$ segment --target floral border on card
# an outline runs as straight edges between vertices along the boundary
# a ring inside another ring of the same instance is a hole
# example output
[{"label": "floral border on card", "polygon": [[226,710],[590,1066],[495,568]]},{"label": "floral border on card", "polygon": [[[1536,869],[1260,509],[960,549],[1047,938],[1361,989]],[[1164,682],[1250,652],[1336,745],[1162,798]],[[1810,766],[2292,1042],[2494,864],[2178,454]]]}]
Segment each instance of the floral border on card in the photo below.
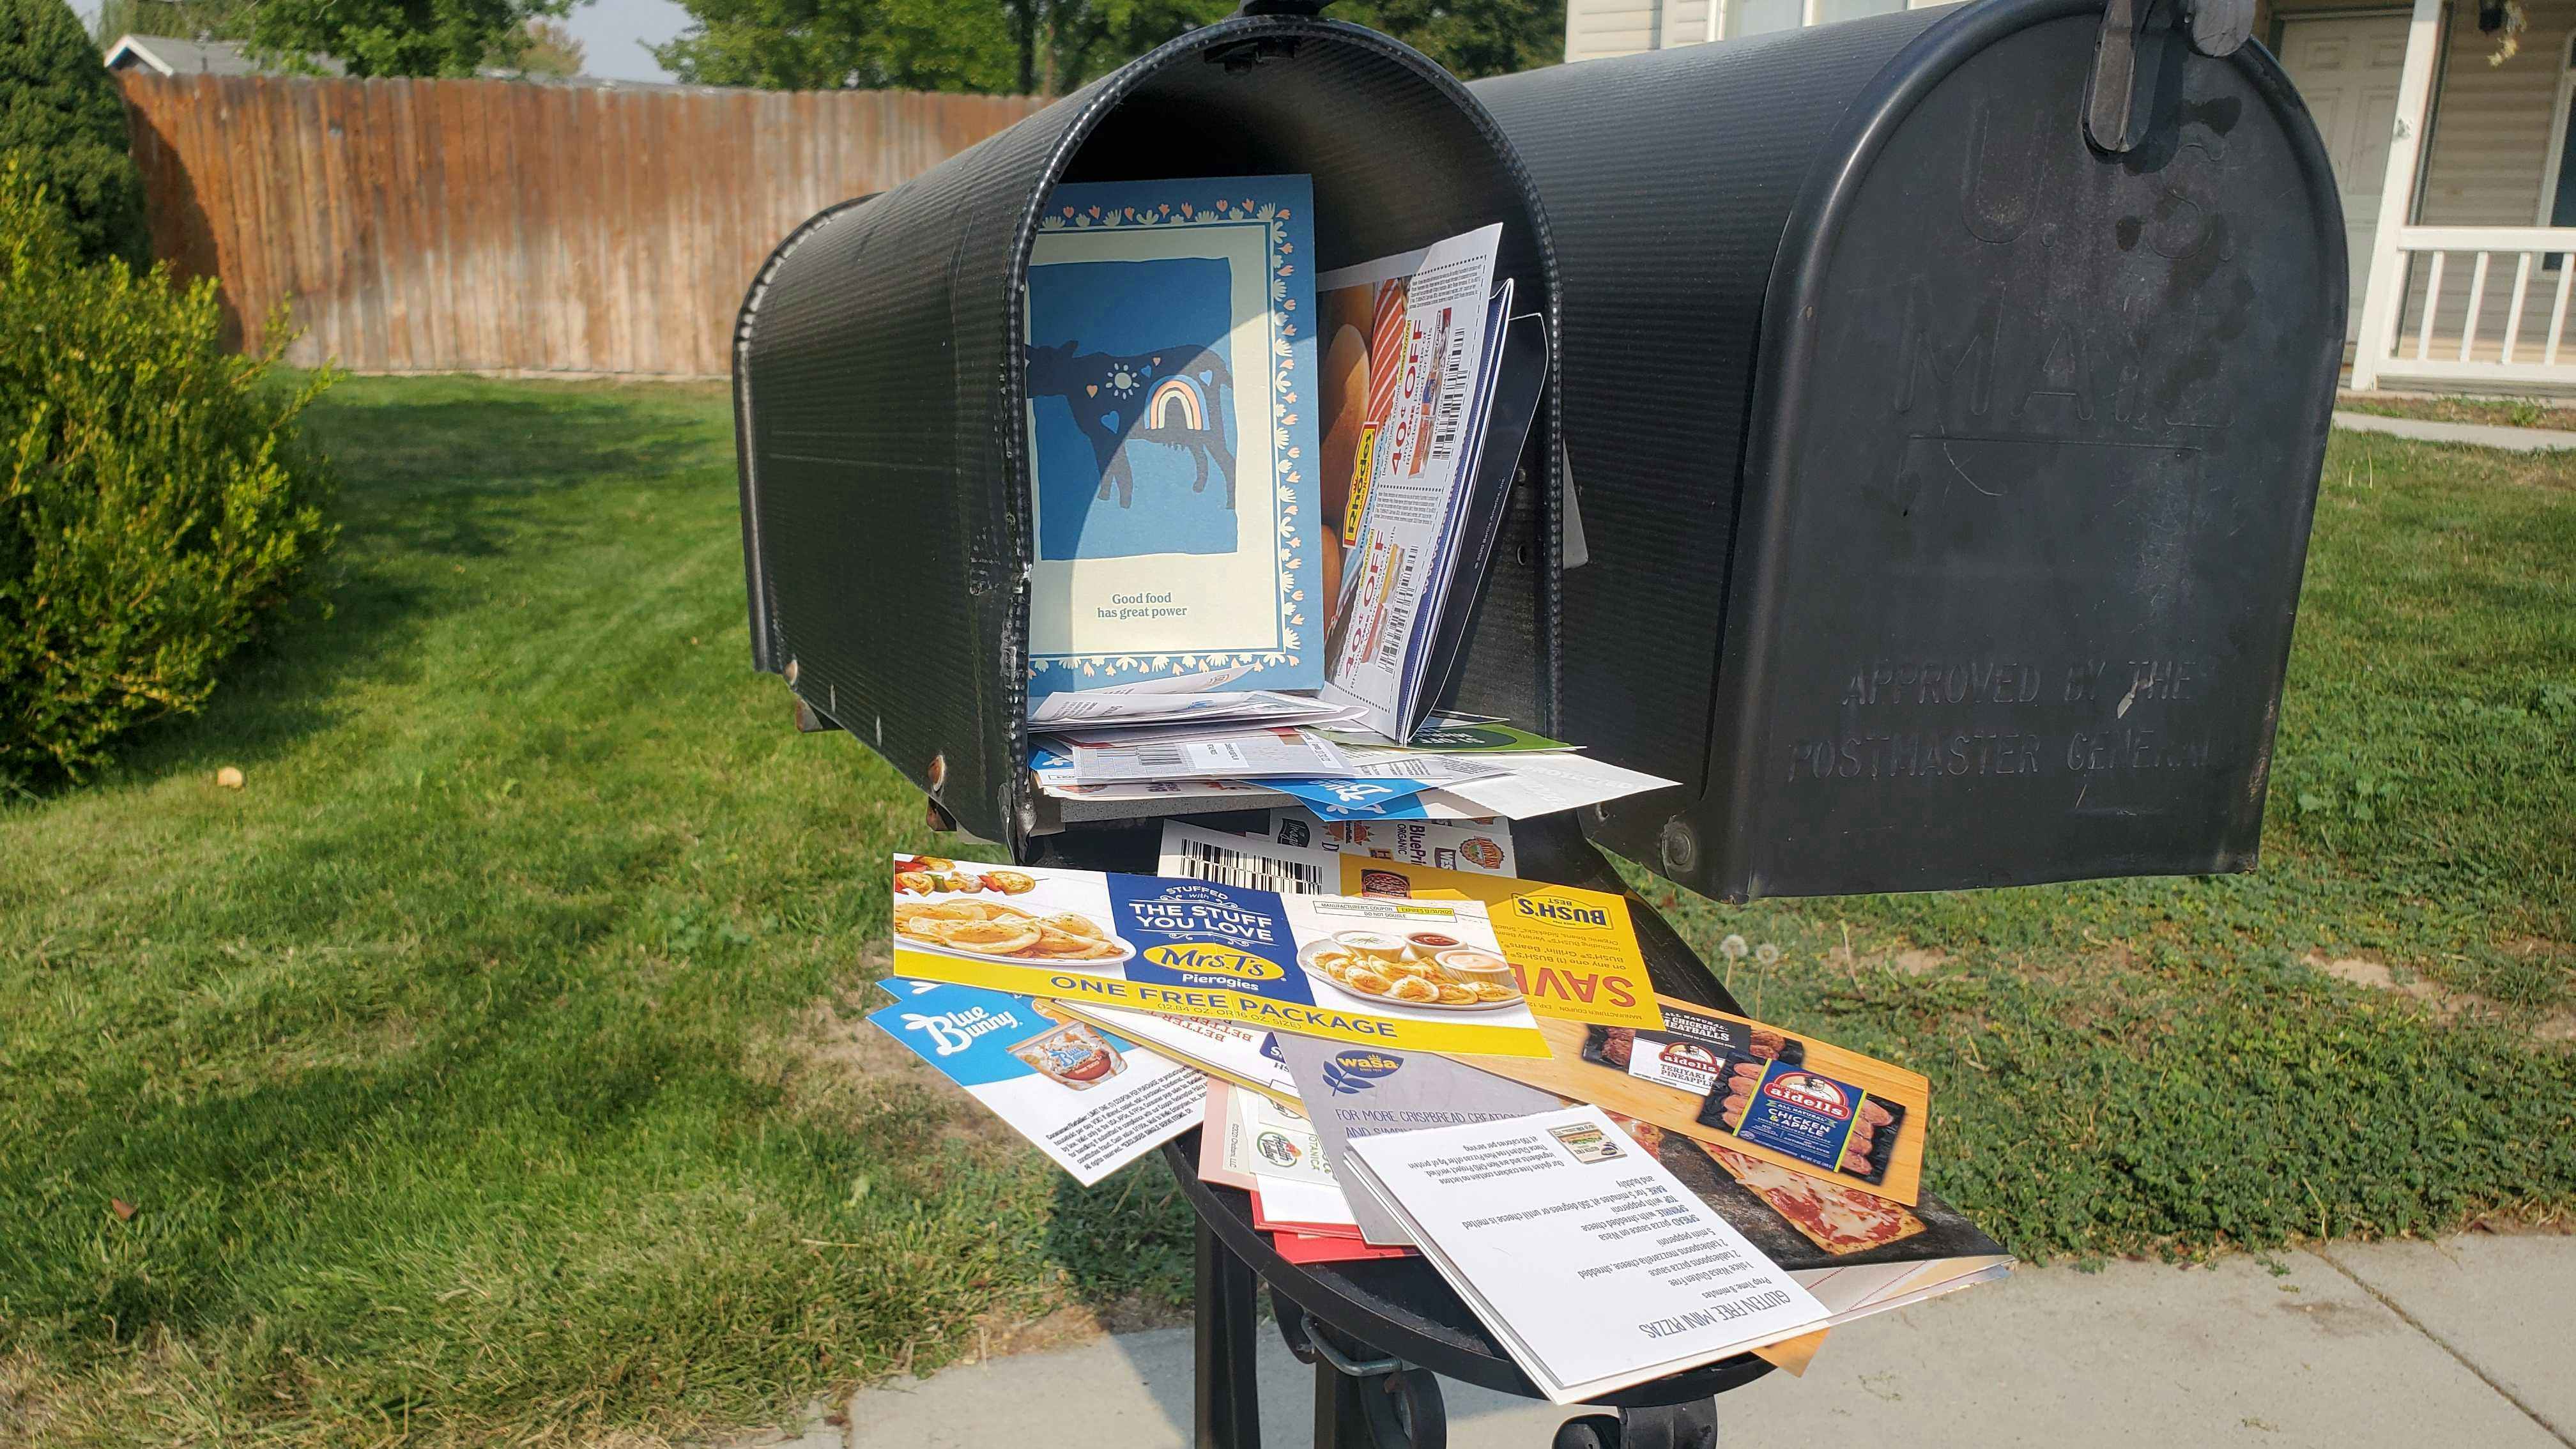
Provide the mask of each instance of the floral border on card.
[{"label": "floral border on card", "polygon": [[1269,202],[1221,197],[1204,207],[1188,201],[1162,203],[1150,208],[1063,205],[1041,214],[1040,229],[1059,232],[1152,227],[1185,227],[1266,222],[1270,276],[1267,290],[1270,327],[1273,475],[1278,480],[1277,537],[1274,542],[1281,647],[1268,650],[1164,653],[1063,654],[1032,660],[1026,675],[1032,684],[1055,677],[1057,690],[1113,686],[1125,675],[1140,679],[1242,666],[1253,668],[1292,667],[1300,662],[1305,595],[1296,580],[1303,563],[1295,548],[1300,507],[1294,487],[1302,482],[1302,450],[1291,441],[1291,428],[1298,422],[1294,348],[1298,325],[1287,281],[1297,265],[1288,231],[1292,209]]}]

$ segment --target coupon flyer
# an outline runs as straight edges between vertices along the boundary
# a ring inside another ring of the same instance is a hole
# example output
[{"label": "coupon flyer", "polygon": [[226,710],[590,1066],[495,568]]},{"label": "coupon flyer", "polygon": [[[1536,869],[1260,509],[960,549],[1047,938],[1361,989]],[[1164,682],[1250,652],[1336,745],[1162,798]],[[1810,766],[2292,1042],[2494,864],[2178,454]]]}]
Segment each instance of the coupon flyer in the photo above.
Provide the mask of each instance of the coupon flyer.
[{"label": "coupon flyer", "polygon": [[868,1018],[976,1098],[1087,1187],[1198,1123],[1204,1111],[1205,1079],[1196,1072],[1093,1026],[1050,1013],[1049,1005],[1021,996],[925,981],[890,979],[882,984],[897,1000]]},{"label": "coupon flyer", "polygon": [[1441,899],[1480,902],[1500,948],[1513,965],[1514,981],[1536,1015],[1595,1024],[1653,1027],[1662,1023],[1624,898],[1617,895],[1475,871],[1448,870],[1389,855],[1362,854],[1348,844],[1339,850],[1219,833],[1177,821],[1166,821],[1159,866],[1164,875],[1220,881],[1258,880],[1300,889],[1338,890],[1346,896],[1424,903]]},{"label": "coupon flyer", "polygon": [[895,858],[894,969],[900,975],[1103,1006],[1215,1019],[1352,1043],[1518,1057],[1547,1056],[1514,964],[1498,944],[1481,902],[1281,895],[1216,882],[1035,867],[923,869],[922,858]]}]

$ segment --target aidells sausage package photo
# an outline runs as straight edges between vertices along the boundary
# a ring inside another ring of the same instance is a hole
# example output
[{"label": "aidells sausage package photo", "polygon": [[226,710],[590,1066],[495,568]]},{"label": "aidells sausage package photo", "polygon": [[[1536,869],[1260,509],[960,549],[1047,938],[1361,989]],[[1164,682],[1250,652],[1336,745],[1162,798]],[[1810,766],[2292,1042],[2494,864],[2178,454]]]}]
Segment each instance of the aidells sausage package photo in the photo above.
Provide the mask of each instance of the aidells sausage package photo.
[{"label": "aidells sausage package photo", "polygon": [[1930,1084],[1918,1073],[1771,1024],[1656,995],[1654,1026],[1539,1019],[1551,1055],[1541,1058],[1477,1058],[1474,1065],[1498,1075],[1570,1097],[1808,1176],[1911,1206],[1919,1202]]}]

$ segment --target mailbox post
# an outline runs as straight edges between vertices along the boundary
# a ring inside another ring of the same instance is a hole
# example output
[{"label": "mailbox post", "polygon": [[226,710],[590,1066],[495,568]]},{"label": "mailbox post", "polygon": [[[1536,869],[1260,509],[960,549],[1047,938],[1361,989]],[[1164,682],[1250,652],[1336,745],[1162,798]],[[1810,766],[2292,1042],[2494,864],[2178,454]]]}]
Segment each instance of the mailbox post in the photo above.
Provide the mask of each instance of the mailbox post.
[{"label": "mailbox post", "polygon": [[[1557,354],[1453,704],[1535,724],[1683,786],[1513,827],[1524,875],[1601,890],[1625,889],[1586,832],[1680,882],[1728,899],[2250,869],[2342,330],[2345,261],[2338,202],[2314,128],[2272,57],[2244,41],[2251,0],[1996,0],[1504,77],[1467,87],[1386,36],[1316,17],[1321,0],[1247,0],[1243,15],[1191,32],[894,190],[826,210],[782,243],[749,289],[735,337],[736,411],[753,663],[787,678],[804,725],[849,731],[927,792],[934,814],[1027,861],[1151,871],[1155,807],[1082,810],[1040,797],[1025,766],[1029,516],[1022,285],[1039,208],[1057,181],[1311,174],[1318,270],[1503,222],[1502,274],[1549,317]],[[1197,1441],[1251,1449],[1256,1297],[1266,1284],[1291,1348],[1317,1367],[1316,1442],[1436,1445],[1444,1438],[1435,1374],[1534,1392],[1486,1329],[1422,1260],[1289,1265],[1253,1227],[1243,1194],[1199,1182],[1189,1136],[1166,1151],[1198,1214]],[[1768,1370],[1749,1355],[1630,1390],[1559,1432],[1560,1449],[1712,1444],[1714,1395]],[[1647,967],[1662,993],[1731,1010],[1736,1004],[1652,907],[1629,897]],[[1590,562],[1561,567],[1575,497]]]}]

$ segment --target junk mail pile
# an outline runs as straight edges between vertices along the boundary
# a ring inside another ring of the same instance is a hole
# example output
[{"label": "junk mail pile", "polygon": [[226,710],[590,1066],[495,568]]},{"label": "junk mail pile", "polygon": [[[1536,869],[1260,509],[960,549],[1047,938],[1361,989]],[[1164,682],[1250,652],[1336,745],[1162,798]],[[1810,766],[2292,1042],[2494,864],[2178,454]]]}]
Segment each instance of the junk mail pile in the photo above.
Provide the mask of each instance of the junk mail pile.
[{"label": "junk mail pile", "polygon": [[1800,1370],[1833,1325],[2002,1275],[2011,1261],[1992,1240],[1921,1188],[1930,1089],[1922,1076],[1780,1028],[1657,996],[1622,897],[1520,879],[1509,823],[1668,785],[1504,721],[1435,708],[1454,682],[1549,364],[1545,322],[1496,277],[1500,225],[1314,278],[1308,177],[1069,184],[1051,196],[1027,273],[1034,561],[1030,593],[1029,766],[1050,795],[1196,806],[1235,828],[1166,819],[1157,875],[1119,875],[907,855],[893,860],[894,1002],[872,1016],[1088,1185],[1194,1128],[1203,1179],[1241,1189],[1281,1258],[1311,1264],[1421,1255],[1457,1290],[1545,1394],[1568,1403],[1749,1350]]},{"label": "junk mail pile", "polygon": [[1028,357],[1035,530],[1028,689],[1032,768],[1041,789],[1059,798],[1236,806],[1297,800],[1329,819],[1511,819],[1570,809],[1672,783],[1608,764],[1500,720],[1432,709],[1455,678],[1549,366],[1544,317],[1515,307],[1513,282],[1495,277],[1500,224],[1367,264],[1312,276],[1309,177],[1068,184],[1052,193],[1028,269]]},{"label": "junk mail pile", "polygon": [[1158,875],[1122,875],[911,856],[893,860],[894,1001],[871,1018],[964,1087],[1087,1185],[1196,1127],[1201,1177],[1248,1191],[1256,1224],[1291,1263],[1424,1256],[1460,1293],[1545,1394],[1566,1404],[1749,1350],[1800,1371],[1831,1326],[2001,1276],[2012,1261],[1994,1241],[1922,1187],[1930,1088],[1922,1076],[1786,1029],[1655,995],[1622,897],[1515,878],[1509,825],[1331,821],[1291,807],[1254,835],[1166,821]]}]

